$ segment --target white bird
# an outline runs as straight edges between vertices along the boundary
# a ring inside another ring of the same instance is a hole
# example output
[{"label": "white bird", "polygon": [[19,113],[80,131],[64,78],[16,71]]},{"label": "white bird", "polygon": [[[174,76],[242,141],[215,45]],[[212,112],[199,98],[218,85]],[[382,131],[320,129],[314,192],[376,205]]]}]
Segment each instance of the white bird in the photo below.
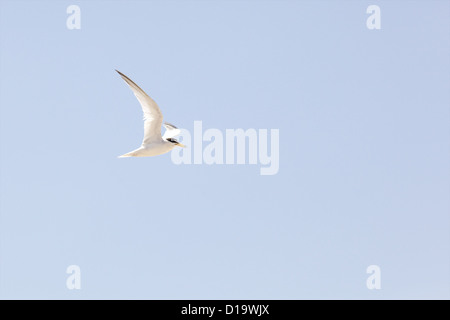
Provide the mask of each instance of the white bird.
[{"label": "white bird", "polygon": [[126,157],[141,157],[161,155],[170,151],[177,146],[186,147],[173,138],[180,134],[180,129],[169,123],[165,122],[163,126],[167,129],[162,137],[161,134],[161,127],[163,119],[163,116],[156,102],[149,96],[137,85],[129,78],[117,70],[116,70],[130,87],[140,103],[144,114],[144,136],[142,144],[139,148],[123,155],[119,156],[119,158]]}]

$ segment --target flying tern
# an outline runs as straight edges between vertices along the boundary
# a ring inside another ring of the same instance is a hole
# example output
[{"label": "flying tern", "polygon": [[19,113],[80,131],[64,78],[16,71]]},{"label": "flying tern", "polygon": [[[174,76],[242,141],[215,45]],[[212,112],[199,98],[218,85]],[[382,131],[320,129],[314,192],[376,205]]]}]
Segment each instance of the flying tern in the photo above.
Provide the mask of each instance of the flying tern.
[{"label": "flying tern", "polygon": [[174,137],[180,134],[181,130],[169,123],[165,122],[163,126],[167,129],[162,137],[161,132],[161,127],[163,119],[163,116],[156,102],[149,96],[136,84],[124,74],[116,70],[129,86],[135,95],[141,105],[144,115],[144,137],[141,147],[123,155],[119,156],[119,158],[128,157],[143,157],[160,155],[168,152],[177,146],[186,147],[177,141]]}]

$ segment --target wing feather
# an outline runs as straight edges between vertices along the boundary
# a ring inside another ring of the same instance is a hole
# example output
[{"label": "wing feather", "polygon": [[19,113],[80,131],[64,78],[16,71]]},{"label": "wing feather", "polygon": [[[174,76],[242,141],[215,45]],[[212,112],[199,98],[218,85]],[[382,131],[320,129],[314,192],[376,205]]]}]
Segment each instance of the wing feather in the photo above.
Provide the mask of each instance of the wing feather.
[{"label": "wing feather", "polygon": [[116,70],[122,78],[129,86],[135,95],[141,105],[144,116],[144,132],[143,145],[158,141],[162,139],[161,134],[161,127],[163,119],[163,116],[156,102],[149,96],[135,83],[120,71]]},{"label": "wing feather", "polygon": [[172,138],[180,134],[181,132],[181,130],[169,123],[165,122],[163,126],[167,129],[166,130],[162,138],[164,139],[162,140],[167,140],[168,138]]}]

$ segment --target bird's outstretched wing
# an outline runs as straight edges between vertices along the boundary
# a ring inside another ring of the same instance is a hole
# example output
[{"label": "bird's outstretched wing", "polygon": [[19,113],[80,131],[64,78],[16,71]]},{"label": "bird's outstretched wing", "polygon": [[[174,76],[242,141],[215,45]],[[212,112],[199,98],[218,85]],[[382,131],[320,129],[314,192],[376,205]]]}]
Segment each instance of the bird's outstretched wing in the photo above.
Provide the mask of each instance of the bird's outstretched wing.
[{"label": "bird's outstretched wing", "polygon": [[180,134],[181,132],[181,130],[169,123],[165,122],[163,126],[167,129],[166,130],[162,138],[164,139],[162,140],[167,140],[168,138],[172,138]]},{"label": "bird's outstretched wing", "polygon": [[161,140],[161,127],[163,119],[163,116],[158,106],[154,100],[144,92],[141,88],[125,75],[116,69],[124,81],[129,85],[131,89],[140,103],[143,111],[144,117],[144,136],[142,144],[143,145],[149,144]]}]

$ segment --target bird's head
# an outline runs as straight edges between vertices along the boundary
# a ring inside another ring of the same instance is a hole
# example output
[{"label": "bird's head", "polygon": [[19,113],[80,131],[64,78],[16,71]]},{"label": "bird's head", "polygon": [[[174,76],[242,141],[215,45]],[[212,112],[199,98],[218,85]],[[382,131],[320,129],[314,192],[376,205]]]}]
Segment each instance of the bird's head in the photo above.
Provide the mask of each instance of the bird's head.
[{"label": "bird's head", "polygon": [[177,146],[185,148],[187,147],[183,144],[179,143],[176,139],[172,138],[167,138],[167,141],[172,143],[176,145]]}]

